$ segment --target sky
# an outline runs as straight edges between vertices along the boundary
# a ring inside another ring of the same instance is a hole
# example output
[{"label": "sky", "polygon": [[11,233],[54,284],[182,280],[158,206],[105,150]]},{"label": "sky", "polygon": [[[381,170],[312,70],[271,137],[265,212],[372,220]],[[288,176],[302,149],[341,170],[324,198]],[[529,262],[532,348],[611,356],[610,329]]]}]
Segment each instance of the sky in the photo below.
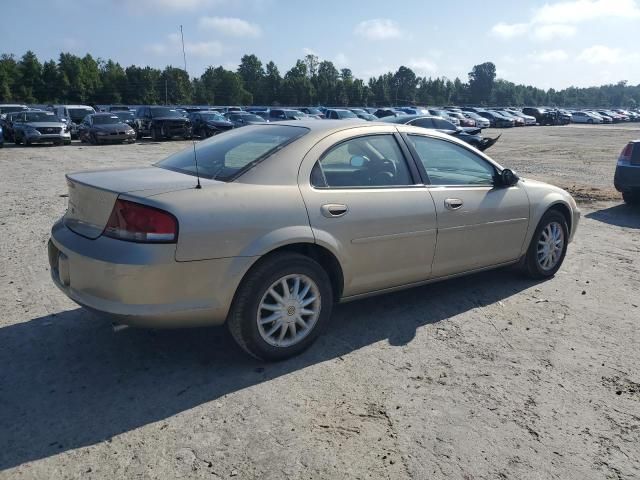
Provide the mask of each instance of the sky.
[{"label": "sky", "polygon": [[265,64],[272,59],[283,74],[308,53],[333,62],[337,68],[351,68],[355,76],[366,79],[406,65],[422,76],[460,77],[465,82],[473,65],[488,61],[496,63],[498,78],[544,88],[584,87],[627,80],[631,84],[640,84],[640,50],[637,39],[637,26],[640,19],[640,0],[572,0],[550,1],[522,0],[457,0],[453,2],[426,0],[234,0],[22,0],[3,2],[0,20],[0,52],[21,55],[28,50],[34,51],[41,60],[56,59],[61,51],[115,60],[125,67],[132,64],[162,68],[167,65],[183,67],[179,25],[183,25],[188,70],[191,76],[199,76],[210,65],[236,69],[243,54],[255,53]]}]

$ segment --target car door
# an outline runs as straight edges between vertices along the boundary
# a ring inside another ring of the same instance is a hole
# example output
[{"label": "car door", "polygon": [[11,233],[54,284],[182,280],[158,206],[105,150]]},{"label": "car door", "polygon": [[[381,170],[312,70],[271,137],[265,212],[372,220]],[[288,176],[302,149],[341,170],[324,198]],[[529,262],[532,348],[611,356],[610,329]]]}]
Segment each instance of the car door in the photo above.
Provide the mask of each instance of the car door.
[{"label": "car door", "polygon": [[435,248],[436,232],[436,216],[434,204],[428,192],[421,183],[418,171],[396,130],[391,125],[365,129],[355,128],[333,134],[319,141],[306,155],[300,169],[299,184],[308,212],[310,224],[317,242],[335,253],[341,264],[344,276],[343,296],[347,297],[426,280],[429,276]]},{"label": "car door", "polygon": [[428,184],[427,189],[434,200],[438,223],[438,235],[432,273],[435,278],[507,263],[516,260],[521,256],[529,222],[529,201],[526,192],[520,183],[509,187],[498,185],[498,168],[486,158],[467,148],[447,139],[408,133],[406,137],[410,150],[420,161],[418,165]]}]

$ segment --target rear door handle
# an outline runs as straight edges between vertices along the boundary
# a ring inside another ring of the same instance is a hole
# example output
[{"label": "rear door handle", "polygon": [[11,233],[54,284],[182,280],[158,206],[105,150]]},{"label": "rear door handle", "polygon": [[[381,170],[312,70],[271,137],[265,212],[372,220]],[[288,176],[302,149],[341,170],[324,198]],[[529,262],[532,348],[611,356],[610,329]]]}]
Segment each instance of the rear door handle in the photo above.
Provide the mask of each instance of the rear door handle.
[{"label": "rear door handle", "polygon": [[343,204],[326,204],[321,207],[321,212],[325,217],[330,218],[343,217],[348,211],[348,207]]},{"label": "rear door handle", "polygon": [[454,198],[446,198],[444,202],[445,207],[450,210],[456,210],[460,209],[463,205],[463,201],[462,199]]}]

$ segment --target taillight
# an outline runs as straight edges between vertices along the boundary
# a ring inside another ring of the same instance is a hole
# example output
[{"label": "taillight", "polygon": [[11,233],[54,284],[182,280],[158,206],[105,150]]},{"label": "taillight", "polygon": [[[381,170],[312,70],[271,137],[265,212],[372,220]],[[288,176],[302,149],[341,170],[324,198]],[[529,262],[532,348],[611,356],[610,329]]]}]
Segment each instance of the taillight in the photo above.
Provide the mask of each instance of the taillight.
[{"label": "taillight", "polygon": [[619,157],[618,162],[630,162],[633,151],[634,144],[631,142],[624,147]]},{"label": "taillight", "polygon": [[178,231],[178,223],[175,217],[169,213],[156,208],[125,200],[117,200],[114,206],[104,231],[102,235],[122,240],[146,243],[176,243]]}]

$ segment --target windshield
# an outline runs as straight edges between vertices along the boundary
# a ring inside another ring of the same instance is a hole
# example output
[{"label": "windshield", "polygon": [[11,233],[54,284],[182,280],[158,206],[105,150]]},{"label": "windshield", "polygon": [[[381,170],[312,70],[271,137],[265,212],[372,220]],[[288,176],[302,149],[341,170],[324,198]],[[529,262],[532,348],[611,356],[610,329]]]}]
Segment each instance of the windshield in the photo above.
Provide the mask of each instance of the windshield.
[{"label": "windshield", "polygon": [[284,112],[287,119],[301,119],[306,117],[306,116],[303,112],[295,110],[288,110]]},{"label": "windshield", "polygon": [[265,122],[264,118],[261,117],[257,115],[249,114],[233,114],[229,115],[230,120],[236,121],[241,119],[247,122]]},{"label": "windshield", "polygon": [[[227,134],[213,137],[209,140],[198,143],[196,149],[199,175],[204,178],[215,179],[223,181],[229,181],[249,169],[255,164],[307,133],[309,129],[290,126],[276,126],[266,125],[252,128],[247,127],[231,131]],[[160,162],[156,166],[188,174],[195,175],[196,171],[193,146],[175,154]]]},{"label": "windshield", "polygon": [[312,115],[321,115],[322,113],[319,109],[315,108],[306,108],[307,112]]},{"label": "windshield", "polygon": [[101,115],[99,116],[94,116],[93,119],[93,123],[94,125],[98,125],[115,124],[122,123],[121,119],[118,116],[114,115]]},{"label": "windshield", "polygon": [[96,112],[91,108],[69,108],[68,113],[71,120],[75,123],[80,123],[86,116]]},{"label": "windshield", "polygon": [[48,112],[26,112],[25,117],[25,122],[60,122],[57,116],[52,113]]},{"label": "windshield", "polygon": [[357,114],[356,116],[353,112],[344,110],[338,110],[337,113],[339,118],[343,119],[346,118],[357,118]]},{"label": "windshield", "polygon": [[162,117],[179,118],[183,118],[183,116],[178,110],[165,107],[158,107],[149,109],[151,110],[152,117],[157,118]]},{"label": "windshield", "polygon": [[125,121],[128,120],[133,120],[134,118],[134,113],[130,111],[117,111],[112,113],[117,116],[120,119]]},{"label": "windshield", "polygon": [[200,113],[201,118],[206,121],[226,121],[226,120],[223,116],[218,113]]},{"label": "windshield", "polygon": [[22,106],[0,106],[0,113],[5,114],[3,113],[16,112],[21,112],[27,110],[27,108]]}]

